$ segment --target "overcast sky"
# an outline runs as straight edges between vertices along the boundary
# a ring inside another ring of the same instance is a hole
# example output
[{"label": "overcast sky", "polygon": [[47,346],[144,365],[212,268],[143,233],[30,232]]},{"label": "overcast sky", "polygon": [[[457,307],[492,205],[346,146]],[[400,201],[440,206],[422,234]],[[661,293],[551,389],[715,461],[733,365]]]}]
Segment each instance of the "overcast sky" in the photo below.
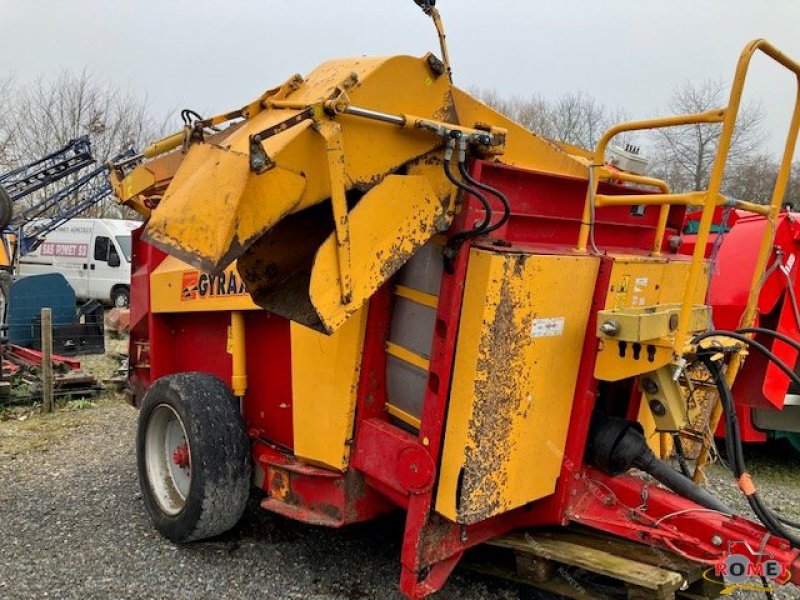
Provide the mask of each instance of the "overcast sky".
[{"label": "overcast sky", "polygon": [[[327,58],[369,54],[419,54],[438,48],[433,27],[410,0],[0,0],[0,77],[12,73],[22,82],[65,69],[80,71],[85,67],[118,85],[145,92],[157,114],[189,107],[206,114],[237,108],[295,72],[305,73]],[[610,107],[623,109],[632,119],[661,113],[672,90],[684,80],[730,79],[741,47],[751,38],[764,37],[800,61],[800,0],[439,0],[439,6],[447,27],[456,83],[464,88],[474,85],[496,88],[506,94],[540,94],[551,98],[568,91],[583,90]],[[794,97],[792,78],[763,59],[755,61],[747,97],[761,99],[767,112],[771,151],[779,152]]]}]

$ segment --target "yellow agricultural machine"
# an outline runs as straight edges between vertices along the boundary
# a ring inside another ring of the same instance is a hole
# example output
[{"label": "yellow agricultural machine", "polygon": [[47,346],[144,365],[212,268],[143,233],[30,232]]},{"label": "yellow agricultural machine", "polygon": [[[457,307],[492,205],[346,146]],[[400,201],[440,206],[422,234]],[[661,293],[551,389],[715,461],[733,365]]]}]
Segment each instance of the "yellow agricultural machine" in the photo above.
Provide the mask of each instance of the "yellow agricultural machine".
[{"label": "yellow agricultural machine", "polygon": [[[399,508],[407,512],[401,559],[400,590],[412,599],[438,591],[465,552],[487,542],[533,540],[539,532],[579,526],[640,547],[626,565],[659,564],[666,555],[720,575],[734,546],[774,584],[800,580],[797,535],[762,501],[745,468],[730,389],[747,351],[758,351],[748,331],[715,331],[706,298],[709,264],[704,255],[714,212],[721,205],[755,213],[775,222],[800,126],[800,103],[794,114],[771,206],[726,198],[720,188],[750,57],[761,51],[798,77],[800,66],[762,39],[747,45],[739,60],[728,105],[713,111],[618,125],[606,132],[595,149],[585,150],[534,135],[453,85],[441,23],[433,1],[417,1],[439,30],[443,54],[327,61],[305,77],[293,76],[240,109],[207,119],[185,110],[185,129],[148,147],[132,173],[111,175],[118,198],[148,219],[134,241],[129,394],[140,410],[137,453],[143,496],[157,529],[178,543],[219,535],[239,521],[252,485],[263,492],[262,508],[314,525],[341,527]],[[610,141],[623,132],[711,122],[721,124],[722,136],[708,191],[673,194],[664,182],[605,162]],[[726,417],[728,454],[738,482],[760,522],[748,521],[699,486],[713,431],[722,414]],[[739,329],[752,326],[760,279],[772,252],[772,228],[766,227],[755,262],[753,285]],[[668,241],[680,233],[687,205],[702,209],[693,255],[680,254]],[[679,473],[667,460],[667,442],[678,439],[697,447],[694,478]],[[700,576],[652,577],[652,597],[674,597]],[[793,369],[771,354],[790,379],[798,381]]]}]

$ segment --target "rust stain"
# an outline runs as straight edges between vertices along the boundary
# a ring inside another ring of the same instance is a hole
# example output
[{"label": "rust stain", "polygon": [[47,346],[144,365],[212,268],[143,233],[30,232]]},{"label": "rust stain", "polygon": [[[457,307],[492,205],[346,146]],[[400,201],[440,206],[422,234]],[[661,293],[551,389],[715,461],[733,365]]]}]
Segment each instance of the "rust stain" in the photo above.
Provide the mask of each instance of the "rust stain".
[{"label": "rust stain", "polygon": [[505,507],[503,493],[509,478],[508,467],[513,426],[516,417],[525,413],[529,409],[528,390],[528,369],[525,363],[526,348],[531,343],[527,333],[530,329],[532,316],[524,315],[520,324],[519,310],[523,305],[522,298],[513,289],[513,281],[520,282],[527,255],[520,255],[505,263],[494,317],[490,323],[485,323],[480,341],[476,380],[474,390],[474,409],[470,420],[459,508],[459,522],[475,523],[503,511]]}]

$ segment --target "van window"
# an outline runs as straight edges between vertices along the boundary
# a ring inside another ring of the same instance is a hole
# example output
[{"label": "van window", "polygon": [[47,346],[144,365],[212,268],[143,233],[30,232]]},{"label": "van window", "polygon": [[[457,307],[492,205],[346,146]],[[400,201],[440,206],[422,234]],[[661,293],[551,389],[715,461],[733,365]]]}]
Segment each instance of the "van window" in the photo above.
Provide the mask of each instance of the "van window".
[{"label": "van window", "polygon": [[115,236],[120,249],[125,258],[127,262],[131,262],[131,236]]},{"label": "van window", "polygon": [[95,240],[94,253],[94,259],[106,262],[108,261],[110,244],[110,238],[103,236],[97,236]]}]

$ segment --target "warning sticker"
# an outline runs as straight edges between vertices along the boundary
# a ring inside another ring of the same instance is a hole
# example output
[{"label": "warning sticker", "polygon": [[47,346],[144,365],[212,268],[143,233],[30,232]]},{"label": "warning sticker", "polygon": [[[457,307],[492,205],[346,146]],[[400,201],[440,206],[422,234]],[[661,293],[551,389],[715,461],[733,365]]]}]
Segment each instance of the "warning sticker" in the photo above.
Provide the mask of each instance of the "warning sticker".
[{"label": "warning sticker", "polygon": [[555,337],[563,334],[565,323],[565,317],[557,317],[555,318],[538,318],[533,320],[531,331],[531,337],[535,338],[544,337]]},{"label": "warning sticker", "polygon": [[647,288],[649,283],[648,278],[644,277],[639,277],[635,279],[634,288],[634,292],[643,292]]}]

